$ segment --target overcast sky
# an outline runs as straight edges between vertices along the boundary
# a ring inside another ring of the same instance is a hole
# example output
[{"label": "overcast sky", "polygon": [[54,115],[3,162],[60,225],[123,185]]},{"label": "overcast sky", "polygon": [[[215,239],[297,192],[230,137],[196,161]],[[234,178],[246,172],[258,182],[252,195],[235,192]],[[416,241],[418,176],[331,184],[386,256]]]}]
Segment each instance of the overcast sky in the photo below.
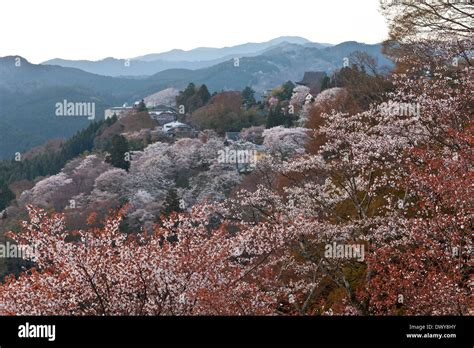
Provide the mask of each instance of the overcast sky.
[{"label": "overcast sky", "polygon": [[0,0],[0,56],[21,55],[35,64],[53,58],[99,60],[107,57],[130,58],[146,54],[162,52],[176,48],[187,50],[198,47],[223,47],[249,42],[262,42],[281,36],[301,36],[315,42],[338,43],[351,40],[368,43],[380,42],[387,37],[386,22],[379,12],[378,0]]}]

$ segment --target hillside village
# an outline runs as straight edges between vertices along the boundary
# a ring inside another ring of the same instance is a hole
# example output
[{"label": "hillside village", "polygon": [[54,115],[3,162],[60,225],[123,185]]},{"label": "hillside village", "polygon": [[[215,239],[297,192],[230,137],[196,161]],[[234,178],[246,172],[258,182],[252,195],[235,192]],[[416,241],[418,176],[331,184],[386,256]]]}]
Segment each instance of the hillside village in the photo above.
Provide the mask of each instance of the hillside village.
[{"label": "hillside village", "polygon": [[[161,218],[175,212],[189,212],[195,206],[204,202],[217,203],[235,196],[241,188],[251,188],[272,169],[276,161],[285,161],[304,154],[312,140],[310,128],[322,108],[337,102],[347,104],[349,94],[358,95],[354,81],[366,80],[368,88],[378,88],[381,77],[366,75],[359,66],[355,66],[340,69],[331,75],[318,71],[306,71],[295,82],[289,81],[258,94],[249,85],[240,91],[231,90],[210,92],[206,85],[190,82],[184,89],[168,88],[146,95],[133,102],[104,108],[104,117],[77,134],[66,142],[51,142],[25,155],[25,160],[20,162],[0,163],[0,182],[15,178],[0,204],[0,242],[7,230],[20,230],[19,221],[26,218],[26,206],[31,205],[65,214],[68,225],[74,228],[85,228],[88,214],[96,214],[99,222],[109,211],[128,204],[128,211],[121,228],[125,231],[151,229]],[[23,265],[14,261],[0,264],[0,275],[18,271]],[[361,105],[369,105],[366,99],[356,102]]]},{"label": "hillside village", "polygon": [[[464,21],[472,20],[472,7],[440,2],[435,9],[446,15],[455,10],[463,25],[455,26],[443,20],[433,23],[433,4],[417,3],[415,8],[396,2],[402,11],[390,13],[395,7],[384,8],[391,38],[382,44],[368,45],[350,41],[335,46],[303,41],[243,45],[230,48],[166,52],[165,57],[211,53],[215,62],[161,62],[144,60],[127,76],[114,58],[103,62],[62,62],[76,67],[34,64],[12,56],[0,60],[0,103],[7,106],[0,127],[9,160],[0,160],[0,246],[38,248],[33,257],[0,257],[0,314],[18,315],[151,316],[171,315],[372,316],[472,315],[472,166],[472,61],[473,41],[453,33],[466,34]],[[66,100],[94,106],[92,114],[73,118],[63,112],[54,113],[54,104],[67,105]],[[413,45],[411,32],[425,33],[430,24],[437,37]],[[91,71],[106,71],[115,76],[99,75],[76,68],[87,65]],[[139,75],[160,64],[164,69],[152,75]],[[236,48],[241,58],[220,54]],[[22,120],[21,127],[11,128],[11,120]],[[41,131],[37,139],[29,139],[38,127]]]},{"label": "hillside village", "polygon": [[[153,149],[160,150],[160,144],[175,152],[184,144],[189,143],[189,151],[184,155],[191,158],[195,155],[196,148],[210,146],[203,155],[205,166],[196,170],[187,167],[181,169],[182,179],[170,177],[168,181],[153,185],[153,190],[160,193],[152,196],[156,203],[148,208],[148,213],[141,217],[136,214],[143,214],[138,207],[144,204],[140,191],[131,193],[128,199],[132,206],[129,214],[131,226],[136,226],[135,220],[150,224],[155,222],[167,204],[177,205],[166,201],[172,194],[174,200],[183,201],[187,209],[203,199],[222,200],[231,192],[233,187],[258,168],[258,163],[264,163],[268,155],[285,158],[301,152],[309,133],[304,127],[309,111],[321,96],[330,95],[335,89],[328,83],[326,73],[309,72],[302,76],[302,81],[295,84],[289,81],[266,92],[257,99],[253,90],[249,86],[241,92],[228,91],[209,93],[205,85],[197,86],[191,83],[182,92],[172,87],[145,97],[129,105],[113,106],[104,110],[103,126],[94,127],[91,148],[91,156],[85,158],[84,163],[76,162],[80,167],[94,164],[98,172],[94,175],[106,174],[108,169],[115,167],[128,172],[131,181],[135,170],[137,175],[143,175],[137,164]],[[62,168],[60,174],[19,187],[16,191],[17,199],[16,204],[0,211],[3,218],[3,230],[12,227],[9,222],[17,219],[23,205],[34,203],[68,213],[67,201],[75,201],[74,216],[77,221],[78,209],[84,209],[83,215],[93,207],[87,207],[86,201],[97,202],[97,198],[85,198],[83,194],[96,194],[94,180],[88,188],[75,188],[69,193],[50,192],[49,198],[39,195],[39,187],[51,180],[69,176],[68,172],[75,173],[74,161]],[[210,190],[210,181],[203,183],[202,193],[189,191],[190,187],[188,182],[200,172],[209,170],[209,165],[227,173],[229,181],[220,183],[215,189]],[[93,210],[105,213],[108,207],[116,206],[119,202],[109,196],[104,207],[95,206]],[[66,163],[67,159],[60,159],[61,163]],[[130,194],[122,192],[123,197]]]},{"label": "hillside village", "polygon": [[[126,102],[121,106],[112,107],[105,109],[104,116],[106,120],[114,117],[118,119],[129,116],[146,109],[150,118],[158,122],[158,126],[154,129],[148,134],[156,136],[158,132],[162,132],[171,137],[178,138],[191,137],[197,137],[199,131],[191,125],[183,122],[186,119],[185,114],[184,105],[177,105],[176,98],[179,94],[178,90],[173,88],[169,88],[144,98],[140,101],[135,101],[130,107]],[[308,109],[315,100],[315,97],[320,94],[323,88],[327,88],[328,78],[325,72],[319,72],[315,71],[305,73],[302,80],[296,83],[292,91],[289,105],[293,108],[300,110],[303,108]],[[231,142],[241,140],[254,142],[258,139],[262,140],[262,135],[265,128],[265,125],[257,125],[250,128],[244,128],[239,131],[225,131],[225,140]],[[259,104],[266,108],[271,108],[277,106],[280,101],[275,95],[275,90],[268,90],[262,95]],[[252,102],[244,101],[241,109],[245,109],[253,106]],[[304,120],[300,118],[304,115],[296,115],[295,120],[300,122],[298,123],[303,124]],[[180,116],[178,109],[183,108]],[[255,91],[253,92],[251,98],[254,98]]]},{"label": "hillside village", "polygon": [[[255,168],[255,163],[265,155],[265,146],[263,146],[264,132],[268,125],[290,127],[305,124],[308,112],[312,107],[317,97],[323,90],[328,88],[329,79],[325,72],[305,72],[302,80],[294,84],[290,81],[280,87],[267,91],[261,96],[261,100],[257,102],[255,98],[255,92],[248,86],[242,93],[243,98],[239,109],[244,112],[252,108],[257,108],[262,116],[260,121],[250,124],[245,128],[232,128],[226,129],[220,134],[224,140],[224,146],[232,145],[238,148],[248,148],[248,143],[253,145],[255,152],[253,160],[235,158],[236,171],[241,174],[252,172]],[[184,92],[173,88],[169,88],[134,102],[130,107],[127,103],[120,107],[112,107],[105,110],[104,114],[105,120],[112,119],[120,120],[124,118],[129,118],[133,120],[134,115],[146,112],[150,118],[156,122],[157,126],[152,129],[145,128],[138,131],[120,133],[128,140],[134,142],[147,139],[151,142],[158,141],[168,138],[168,141],[186,138],[196,138],[204,136],[202,132],[217,131],[213,128],[207,129],[193,120],[192,113],[186,113],[185,104],[178,105],[177,101]],[[279,114],[279,119],[273,123],[268,120],[270,113]],[[212,97],[219,97],[219,92],[208,96],[208,102],[212,104]],[[193,88],[194,84],[189,84],[188,89]],[[204,88],[207,92],[207,87],[203,85],[199,89]],[[240,97],[235,94],[234,99]],[[200,112],[199,108],[193,111]],[[243,153],[247,150],[239,150]],[[283,90],[284,96],[280,95]],[[201,108],[207,106],[202,104]]]}]

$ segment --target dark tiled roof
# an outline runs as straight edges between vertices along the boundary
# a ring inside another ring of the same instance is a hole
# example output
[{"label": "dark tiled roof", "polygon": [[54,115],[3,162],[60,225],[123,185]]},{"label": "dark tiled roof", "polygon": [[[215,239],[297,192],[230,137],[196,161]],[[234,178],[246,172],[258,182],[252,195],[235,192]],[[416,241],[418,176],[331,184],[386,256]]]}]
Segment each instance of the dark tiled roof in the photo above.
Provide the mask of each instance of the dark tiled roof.
[{"label": "dark tiled roof", "polygon": [[297,84],[306,86],[310,87],[311,86],[317,85],[321,83],[323,78],[326,76],[325,72],[318,71],[316,72],[305,72],[304,76],[302,81],[298,82],[297,83]]}]

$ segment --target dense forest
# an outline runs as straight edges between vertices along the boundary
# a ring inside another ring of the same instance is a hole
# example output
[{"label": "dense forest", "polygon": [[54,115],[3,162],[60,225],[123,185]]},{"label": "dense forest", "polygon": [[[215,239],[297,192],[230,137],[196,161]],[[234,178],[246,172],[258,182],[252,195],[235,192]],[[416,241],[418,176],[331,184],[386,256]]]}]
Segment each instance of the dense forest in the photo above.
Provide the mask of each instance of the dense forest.
[{"label": "dense forest", "polygon": [[27,315],[472,315],[472,163],[472,50],[472,6],[442,2],[437,5],[422,4],[381,6],[390,26],[390,38],[383,44],[384,54],[394,60],[393,70],[388,72],[367,52],[352,52],[332,74],[324,74],[316,86],[284,79],[260,96],[251,86],[212,92],[215,81],[187,80],[176,98],[179,120],[189,133],[170,133],[159,127],[142,101],[126,116],[93,123],[65,142],[37,149],[16,159],[0,162],[0,227],[2,238],[28,250],[25,260],[9,260],[1,265],[0,301],[6,314]]}]

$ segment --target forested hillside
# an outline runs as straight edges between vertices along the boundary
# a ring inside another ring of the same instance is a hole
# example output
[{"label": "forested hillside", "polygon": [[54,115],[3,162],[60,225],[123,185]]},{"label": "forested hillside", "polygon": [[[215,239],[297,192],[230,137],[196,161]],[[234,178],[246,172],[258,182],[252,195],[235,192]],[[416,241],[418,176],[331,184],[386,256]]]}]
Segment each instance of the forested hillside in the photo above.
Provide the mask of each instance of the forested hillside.
[{"label": "forested hillside", "polygon": [[[31,106],[54,101],[42,93],[56,89],[54,97],[73,91],[104,106],[112,99],[138,98],[138,102],[107,120],[94,122],[65,141],[52,141],[17,158],[0,162],[0,246],[9,243],[26,255],[0,258],[0,309],[5,315],[144,316],[225,316],[461,316],[472,315],[472,285],[473,130],[472,107],[473,73],[472,6],[464,3],[382,3],[381,10],[389,24],[389,38],[383,45],[384,57],[378,54],[380,46],[348,42],[330,47],[284,44],[253,57],[245,57],[198,70],[169,70],[141,79],[110,78],[61,67],[26,65],[29,71],[15,73],[8,68],[0,70],[0,76],[26,78],[8,86],[9,94],[24,85],[29,99],[38,98],[38,104],[25,100],[21,114],[18,100],[7,111],[19,119],[18,128],[28,138],[36,126],[52,137],[48,124],[30,121]],[[148,106],[143,98],[166,87],[178,87],[174,106]],[[24,149],[36,140],[26,139]],[[70,86],[56,84],[67,80]]]},{"label": "forested hillside", "polygon": [[[183,88],[191,81],[200,84],[206,84],[212,93],[224,90],[241,90],[247,86],[252,87],[259,95],[288,80],[295,81],[301,80],[305,72],[313,70],[330,71],[341,68],[345,58],[349,59],[356,52],[367,52],[377,60],[380,66],[391,66],[391,62],[381,54],[381,45],[366,45],[352,42],[326,48],[284,43],[260,52],[258,56],[235,59],[230,57],[218,64],[197,70],[179,69],[165,70],[153,75],[139,78],[115,78],[88,73],[78,69],[48,65],[35,65],[20,57],[8,57],[0,58],[0,125],[2,133],[0,140],[0,158],[10,158],[17,152],[22,153],[53,138],[68,138],[91,122],[86,117],[73,117],[63,118],[55,116],[55,104],[66,100],[70,102],[95,103],[95,120],[103,119],[104,108],[129,104],[169,87]],[[37,125],[42,125],[39,132]]]}]

